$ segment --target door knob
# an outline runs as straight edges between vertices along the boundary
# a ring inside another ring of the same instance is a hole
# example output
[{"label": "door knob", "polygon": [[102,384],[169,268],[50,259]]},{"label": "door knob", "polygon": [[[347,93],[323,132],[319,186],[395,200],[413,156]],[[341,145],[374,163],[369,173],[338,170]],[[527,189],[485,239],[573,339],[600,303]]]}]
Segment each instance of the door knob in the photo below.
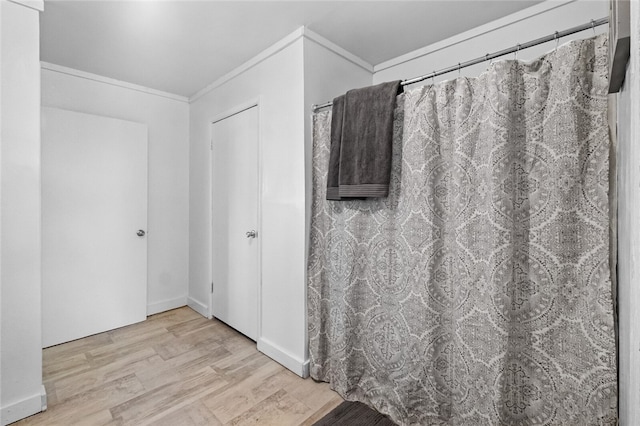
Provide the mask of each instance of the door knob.
[{"label": "door knob", "polygon": [[257,236],[257,232],[255,230],[251,230],[246,232],[246,237],[249,238],[256,238]]},{"label": "door knob", "polygon": [[137,233],[138,236],[141,237],[145,235],[145,231],[143,230],[138,230]]}]

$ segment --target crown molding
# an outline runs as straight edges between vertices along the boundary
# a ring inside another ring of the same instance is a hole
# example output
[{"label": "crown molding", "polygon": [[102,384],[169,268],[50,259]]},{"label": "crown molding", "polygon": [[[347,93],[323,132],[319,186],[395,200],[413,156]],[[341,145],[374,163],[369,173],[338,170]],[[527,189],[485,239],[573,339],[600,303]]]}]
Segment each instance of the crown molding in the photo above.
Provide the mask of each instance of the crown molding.
[{"label": "crown molding", "polygon": [[313,41],[371,73],[373,73],[373,66],[360,58],[303,26],[297,29],[260,53],[233,70],[219,78],[190,97],[188,102],[194,102],[209,92],[222,85],[257,65],[286,48],[301,38],[306,38]]},{"label": "crown molding", "polygon": [[36,10],[40,12],[44,11],[44,0],[8,0],[11,2],[17,4]]},{"label": "crown molding", "polygon": [[303,27],[300,27],[282,39],[249,60],[213,82],[197,92],[189,98],[189,102],[194,102],[209,92],[231,80],[241,74],[254,67],[265,60],[281,51],[302,37],[303,33]]},{"label": "crown molding", "polygon": [[482,35],[517,23],[532,17],[536,16],[577,1],[578,0],[548,0],[480,26],[424,47],[381,63],[374,66],[374,73],[388,69],[430,54],[477,37]]},{"label": "crown molding", "polygon": [[162,97],[182,102],[186,102],[190,101],[187,97],[154,89],[139,85],[118,80],[87,72],[42,61],[41,64],[41,69],[44,69],[81,78],[120,87],[144,93]]},{"label": "crown molding", "polygon": [[370,73],[374,73],[374,66],[371,64],[334,43],[305,27],[302,27],[302,35],[306,38],[317,43],[318,44],[358,66]]}]

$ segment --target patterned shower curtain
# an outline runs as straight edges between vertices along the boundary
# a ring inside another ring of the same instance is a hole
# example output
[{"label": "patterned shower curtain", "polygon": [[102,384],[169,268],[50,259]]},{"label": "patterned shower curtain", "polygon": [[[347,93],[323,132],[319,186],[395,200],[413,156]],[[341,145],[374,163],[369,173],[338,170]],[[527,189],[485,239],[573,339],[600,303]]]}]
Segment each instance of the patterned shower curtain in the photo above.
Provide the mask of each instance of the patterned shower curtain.
[{"label": "patterned shower curtain", "polygon": [[514,59],[497,62],[478,78],[461,78],[418,88],[399,96],[395,116],[392,179],[389,198],[330,202],[325,199],[331,112],[314,115],[313,194],[308,275],[308,327],[312,378],[327,382],[346,399],[365,402],[400,424],[439,425],[615,425],[617,416],[617,359],[609,259],[609,144],[607,120],[607,39],[602,36],[571,42],[528,64]]}]

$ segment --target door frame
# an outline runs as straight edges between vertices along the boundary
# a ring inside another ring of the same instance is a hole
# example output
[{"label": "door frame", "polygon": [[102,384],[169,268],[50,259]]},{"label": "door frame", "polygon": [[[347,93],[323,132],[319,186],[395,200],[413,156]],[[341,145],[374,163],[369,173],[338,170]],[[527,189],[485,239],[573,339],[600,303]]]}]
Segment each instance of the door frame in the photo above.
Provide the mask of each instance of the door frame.
[{"label": "door frame", "polygon": [[256,342],[260,340],[262,332],[262,227],[263,172],[262,163],[262,124],[261,95],[241,103],[215,116],[209,120],[209,143],[210,147],[209,152],[208,166],[209,172],[209,201],[208,218],[209,272],[207,317],[212,320],[213,302],[213,235],[212,226],[214,201],[211,196],[213,181],[213,169],[212,165],[213,157],[213,125],[218,122],[252,108],[257,108],[257,164],[257,228],[258,236],[257,241],[258,247],[257,270],[257,331]]},{"label": "door frame", "polygon": [[[146,234],[141,241],[139,237],[134,237],[135,245],[144,244],[143,268],[144,274],[143,279],[138,283],[133,283],[140,293],[135,297],[140,297],[143,304],[136,318],[130,317],[123,321],[121,316],[116,320],[110,319],[109,324],[101,323],[111,328],[96,327],[96,322],[91,321],[93,325],[88,331],[85,327],[85,333],[90,333],[82,336],[75,335],[72,340],[89,336],[96,333],[107,332],[114,329],[145,321],[149,315],[148,311],[149,260],[149,182],[149,130],[147,124],[133,121],[96,114],[72,110],[55,106],[40,106],[40,112],[43,118],[48,116],[51,121],[62,118],[58,114],[68,115],[64,118],[72,122],[76,119],[83,119],[80,125],[89,123],[94,129],[97,124],[101,126],[108,125],[111,133],[115,132],[120,137],[126,126],[128,130],[135,129],[139,132],[143,132],[143,137],[130,140],[125,145],[139,144],[143,154],[141,153],[143,164],[139,177],[143,177],[144,181],[139,188],[144,188],[144,196],[142,200],[144,203],[144,214],[140,216],[144,223],[132,224],[130,230],[132,235],[136,230],[141,228]],[[41,150],[40,157],[41,164],[40,165],[44,177],[44,172],[52,167],[52,158],[44,158],[54,151],[47,153]],[[57,338],[53,339],[49,335],[45,337],[43,331],[42,345],[53,346],[69,341],[70,340],[59,341],[60,333],[52,333]],[[41,214],[40,223],[41,228],[45,229],[45,222],[51,222],[51,219],[47,220],[44,214]],[[44,121],[42,121],[40,131],[44,141],[47,130]],[[44,287],[48,286],[53,283],[44,282],[49,280],[43,279],[41,283],[44,292]],[[44,204],[45,191],[41,190],[41,205]],[[100,147],[105,146],[104,141],[101,141],[93,145]],[[46,247],[42,246],[41,255],[45,257]],[[62,148],[54,145],[55,149],[59,153]],[[41,269],[43,269],[48,265],[41,263]],[[131,158],[131,151],[127,153],[127,158]],[[41,244],[47,235],[43,233]],[[91,295],[90,299],[95,299],[95,293]],[[70,139],[66,135],[64,139]],[[70,338],[68,333],[66,339]],[[130,137],[132,132],[128,132]],[[77,130],[76,126],[72,129]],[[120,155],[119,160],[123,159]],[[71,117],[67,116],[71,113]],[[131,182],[129,179],[127,184]],[[45,186],[41,185],[41,189]],[[42,306],[45,302],[41,302]],[[48,138],[51,138],[50,133]]]}]

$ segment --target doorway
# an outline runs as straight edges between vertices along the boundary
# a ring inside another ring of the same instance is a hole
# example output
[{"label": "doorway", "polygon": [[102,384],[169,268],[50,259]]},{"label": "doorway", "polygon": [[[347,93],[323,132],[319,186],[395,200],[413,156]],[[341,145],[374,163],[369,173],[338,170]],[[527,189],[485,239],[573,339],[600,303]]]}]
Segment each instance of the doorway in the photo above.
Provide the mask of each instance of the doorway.
[{"label": "doorway", "polygon": [[253,103],[248,106],[241,107],[212,122],[211,129],[211,157],[212,277],[212,288],[210,306],[211,315],[256,341],[259,334],[259,271],[260,241],[261,235],[259,227],[259,153],[258,108],[257,103]]},{"label": "doorway", "polygon": [[43,348],[146,320],[147,299],[147,125],[54,108],[42,108],[42,317]]}]

